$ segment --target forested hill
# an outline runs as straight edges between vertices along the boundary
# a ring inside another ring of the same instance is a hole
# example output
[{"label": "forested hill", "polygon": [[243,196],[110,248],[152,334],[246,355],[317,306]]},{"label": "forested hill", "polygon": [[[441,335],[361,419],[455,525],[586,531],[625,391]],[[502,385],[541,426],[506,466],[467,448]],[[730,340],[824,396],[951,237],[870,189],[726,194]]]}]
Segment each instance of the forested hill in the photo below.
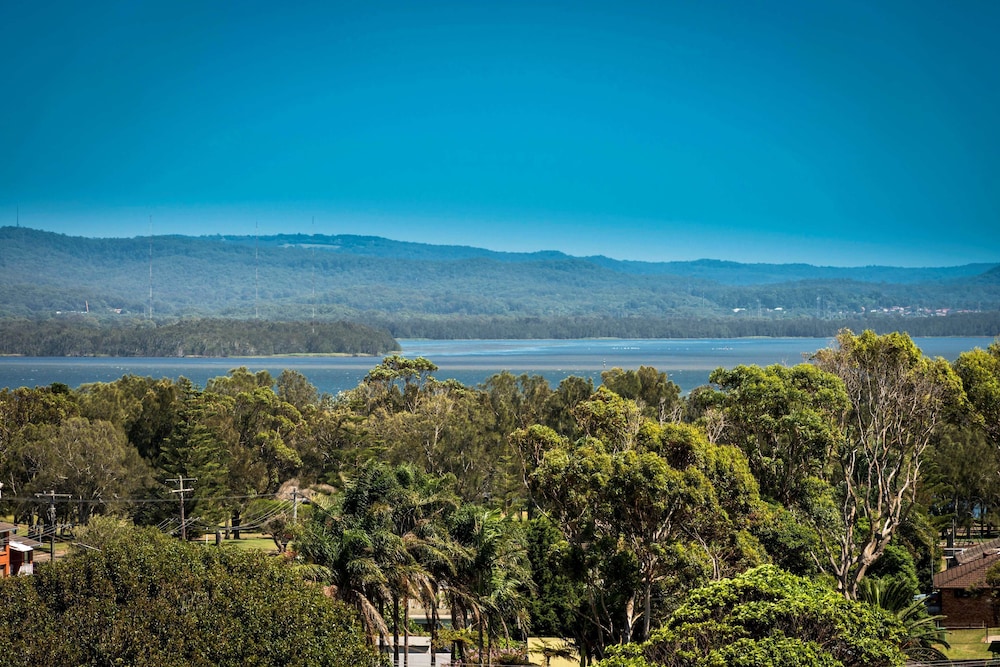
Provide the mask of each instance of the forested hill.
[{"label": "forested hill", "polygon": [[822,322],[822,336],[839,322],[901,316],[954,322],[950,329],[938,321],[932,333],[996,335],[995,315],[1000,309],[1000,267],[980,264],[920,269],[882,266],[851,268],[732,263],[712,260],[654,263],[616,261],[605,257],[572,257],[558,252],[504,253],[475,248],[398,242],[376,237],[347,235],[207,236],[166,236],[93,239],[6,226],[0,229],[0,317],[49,318],[63,313],[87,311],[94,317],[147,316],[151,305],[154,318],[202,317],[291,321],[354,321],[386,327],[394,336],[517,337],[572,335],[676,335],[666,324],[710,322],[720,335],[816,335],[804,322]]}]

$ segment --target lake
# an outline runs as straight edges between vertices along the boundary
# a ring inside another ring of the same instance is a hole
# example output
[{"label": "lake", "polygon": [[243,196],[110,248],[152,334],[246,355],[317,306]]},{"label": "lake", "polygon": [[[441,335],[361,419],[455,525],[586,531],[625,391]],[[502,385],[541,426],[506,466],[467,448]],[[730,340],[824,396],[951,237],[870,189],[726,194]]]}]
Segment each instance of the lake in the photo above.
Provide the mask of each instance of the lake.
[{"label": "lake", "polygon": [[[400,340],[403,357],[426,356],[439,367],[437,379],[452,378],[473,387],[499,371],[543,375],[553,387],[570,374],[591,379],[598,385],[601,371],[615,367],[634,369],[646,364],[664,372],[686,392],[707,382],[709,373],[719,366],[729,368],[742,364],[799,364],[810,354],[833,343],[831,338],[743,338],[735,339],[652,339],[510,340]],[[182,375],[203,388],[210,378],[224,375],[231,369],[246,365],[251,371],[267,370],[276,377],[285,368],[304,374],[321,392],[333,394],[355,387],[381,359],[370,357],[291,357],[219,358],[49,358],[0,357],[0,387],[45,386],[57,381],[73,387],[92,382],[111,382],[127,374],[174,379]],[[926,354],[953,360],[961,353],[977,347],[986,348],[994,339],[987,337],[938,337],[913,339]]]}]

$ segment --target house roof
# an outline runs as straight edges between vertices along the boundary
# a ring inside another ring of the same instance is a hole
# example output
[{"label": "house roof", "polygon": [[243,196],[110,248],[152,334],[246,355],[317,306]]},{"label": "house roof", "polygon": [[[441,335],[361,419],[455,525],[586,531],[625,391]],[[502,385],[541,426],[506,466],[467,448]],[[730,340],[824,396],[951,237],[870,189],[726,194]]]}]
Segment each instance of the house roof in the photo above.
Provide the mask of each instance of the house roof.
[{"label": "house roof", "polygon": [[994,553],[1000,550],[1000,537],[993,540],[970,547],[955,554],[954,558],[960,564],[964,564],[981,558],[985,554]]},{"label": "house roof", "polygon": [[17,525],[4,522],[0,522],[0,533],[9,532],[13,532],[17,529]]},{"label": "house roof", "polygon": [[934,574],[933,581],[934,587],[938,589],[964,589],[972,587],[986,587],[985,575],[990,566],[1000,561],[1000,553],[992,552],[983,554],[976,560],[970,561]]},{"label": "house roof", "polygon": [[11,545],[18,544],[30,549],[37,548],[45,545],[41,542],[37,541],[33,539],[22,536],[12,536],[10,540]]}]

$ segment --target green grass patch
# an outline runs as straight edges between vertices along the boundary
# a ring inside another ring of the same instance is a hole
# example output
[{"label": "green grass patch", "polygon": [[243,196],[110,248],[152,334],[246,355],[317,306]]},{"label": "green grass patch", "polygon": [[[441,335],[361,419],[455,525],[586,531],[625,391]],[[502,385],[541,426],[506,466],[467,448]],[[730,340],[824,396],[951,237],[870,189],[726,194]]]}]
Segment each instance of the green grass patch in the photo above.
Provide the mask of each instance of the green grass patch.
[{"label": "green grass patch", "polygon": [[[277,553],[277,549],[274,542],[270,537],[258,534],[242,535],[239,540],[233,539],[222,539],[222,545],[233,547],[243,550],[259,550],[268,553]],[[209,535],[207,540],[203,537],[196,541],[212,546],[216,545],[214,535]]]},{"label": "green grass patch", "polygon": [[[946,639],[952,647],[944,651],[948,658],[952,660],[967,659],[987,659],[993,656],[988,652],[988,645],[985,641],[988,629],[969,629],[965,630],[948,630]],[[991,634],[1000,634],[1000,630],[994,629]]]}]

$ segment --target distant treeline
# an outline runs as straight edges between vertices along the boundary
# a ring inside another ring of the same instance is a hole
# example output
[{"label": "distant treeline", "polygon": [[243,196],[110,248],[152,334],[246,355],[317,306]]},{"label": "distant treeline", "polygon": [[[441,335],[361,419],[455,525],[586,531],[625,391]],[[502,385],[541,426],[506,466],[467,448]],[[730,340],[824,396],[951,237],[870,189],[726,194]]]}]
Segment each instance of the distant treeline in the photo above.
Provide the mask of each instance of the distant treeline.
[{"label": "distant treeline", "polygon": [[101,321],[82,315],[42,320],[0,320],[0,354],[34,356],[118,356],[171,357],[194,356],[228,357],[288,354],[327,354],[380,355],[399,350],[399,345],[386,330],[349,322],[282,322],[258,320],[194,319],[165,323],[131,320],[127,322]]},{"label": "distant treeline", "polygon": [[[166,236],[125,239],[88,239],[13,227],[0,227],[0,318],[46,318],[71,312],[89,312],[90,316],[137,318],[147,314],[174,320],[199,317],[301,321],[344,321],[393,323],[396,336],[461,337],[508,337],[801,335],[836,332],[837,324],[802,324],[812,318],[837,322],[881,312],[919,316],[947,313],[1000,311],[1000,266],[984,264],[928,269],[880,267],[840,268],[702,261],[659,263],[623,262],[602,258],[578,258],[555,253],[495,253],[480,249],[405,243],[359,236],[197,237]],[[751,315],[774,323],[748,324]]]},{"label": "distant treeline", "polygon": [[374,319],[366,324],[342,322],[279,322],[260,320],[194,319],[166,323],[142,320],[118,321],[74,315],[44,320],[0,320],[0,354],[32,356],[225,357],[309,354],[383,355],[401,349],[395,338],[465,339],[692,338],[791,337],[833,337],[843,327],[856,331],[868,329],[881,333],[904,331],[913,336],[996,336],[1000,330],[1000,312],[959,314],[946,317],[912,317],[872,316],[865,318],[842,319],[682,318],[526,317],[516,318],[403,318],[397,321]]},{"label": "distant treeline", "polygon": [[904,331],[913,336],[997,336],[1000,331],[1000,311],[977,313],[964,313],[941,317],[909,317],[885,315],[871,315],[866,317],[821,319],[811,318],[770,319],[747,316],[721,318],[671,317],[658,318],[644,317],[482,317],[370,319],[366,323],[387,330],[396,338],[463,339],[519,338],[524,339],[630,338],[730,338],[753,337],[831,337],[844,328],[859,331],[870,329],[879,333]]}]

